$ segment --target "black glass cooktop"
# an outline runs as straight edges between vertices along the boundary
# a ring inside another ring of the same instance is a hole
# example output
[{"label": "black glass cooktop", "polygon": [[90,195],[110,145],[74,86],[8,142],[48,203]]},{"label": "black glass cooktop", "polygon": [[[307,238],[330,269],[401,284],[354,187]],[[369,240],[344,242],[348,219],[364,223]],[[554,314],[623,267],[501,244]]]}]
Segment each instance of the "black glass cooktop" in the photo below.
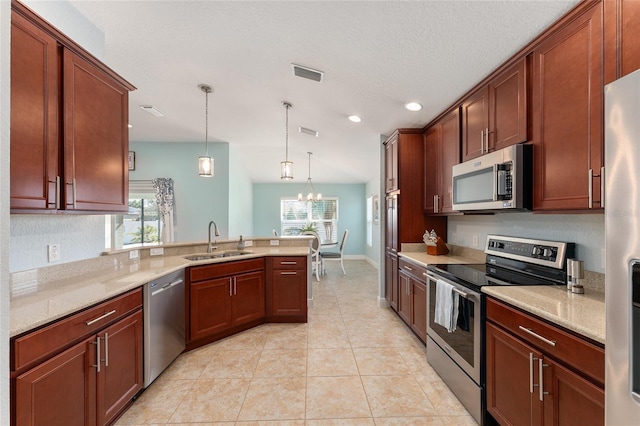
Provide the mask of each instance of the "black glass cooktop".
[{"label": "black glass cooktop", "polygon": [[551,270],[551,277],[537,275],[515,271],[511,269],[485,264],[436,264],[427,266],[427,269],[445,277],[464,286],[477,289],[483,286],[492,285],[565,285],[564,276],[562,271],[555,272],[555,277]]}]

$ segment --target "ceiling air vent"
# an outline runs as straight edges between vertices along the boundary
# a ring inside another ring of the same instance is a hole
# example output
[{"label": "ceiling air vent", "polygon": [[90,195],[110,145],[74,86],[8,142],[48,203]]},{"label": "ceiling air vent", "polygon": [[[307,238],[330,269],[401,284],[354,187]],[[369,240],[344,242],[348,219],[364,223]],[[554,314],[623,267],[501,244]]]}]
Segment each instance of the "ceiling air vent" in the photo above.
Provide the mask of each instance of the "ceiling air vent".
[{"label": "ceiling air vent", "polygon": [[298,127],[299,132],[305,134],[317,137],[319,136],[319,132],[312,129],[307,128],[303,127]]},{"label": "ceiling air vent", "polygon": [[299,77],[309,79],[318,82],[322,82],[323,78],[324,72],[320,71],[294,64],[291,63],[294,75]]}]

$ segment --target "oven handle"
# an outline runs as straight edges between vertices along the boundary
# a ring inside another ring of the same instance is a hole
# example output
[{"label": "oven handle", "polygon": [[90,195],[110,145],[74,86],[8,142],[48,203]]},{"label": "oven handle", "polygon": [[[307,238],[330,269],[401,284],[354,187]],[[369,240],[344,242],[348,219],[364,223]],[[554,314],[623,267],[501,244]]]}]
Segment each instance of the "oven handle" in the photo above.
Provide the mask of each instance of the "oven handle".
[{"label": "oven handle", "polygon": [[[469,297],[469,294],[460,290],[459,290],[455,287],[453,287],[453,291],[462,297],[466,299],[470,298]],[[436,281],[441,278],[437,278],[436,276],[424,272],[423,275],[428,278],[433,280]]]}]

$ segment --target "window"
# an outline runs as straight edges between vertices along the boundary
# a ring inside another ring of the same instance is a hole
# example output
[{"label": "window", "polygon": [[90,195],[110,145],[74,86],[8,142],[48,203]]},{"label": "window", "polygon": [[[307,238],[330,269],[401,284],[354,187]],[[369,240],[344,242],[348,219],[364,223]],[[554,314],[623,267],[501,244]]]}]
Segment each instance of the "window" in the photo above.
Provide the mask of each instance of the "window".
[{"label": "window", "polygon": [[311,226],[317,231],[322,243],[337,243],[338,227],[338,198],[325,197],[325,199],[318,201],[299,201],[296,199],[281,199],[281,235],[285,236],[298,235],[304,230]]},{"label": "window", "polygon": [[106,216],[106,249],[115,249],[135,245],[159,243],[162,229],[162,219],[159,213],[155,196],[156,192],[150,180],[129,181],[129,214]]},{"label": "window", "polygon": [[373,217],[374,201],[374,197],[372,196],[367,198],[366,207],[366,223],[367,233],[366,231],[367,246],[371,247],[373,243]]}]

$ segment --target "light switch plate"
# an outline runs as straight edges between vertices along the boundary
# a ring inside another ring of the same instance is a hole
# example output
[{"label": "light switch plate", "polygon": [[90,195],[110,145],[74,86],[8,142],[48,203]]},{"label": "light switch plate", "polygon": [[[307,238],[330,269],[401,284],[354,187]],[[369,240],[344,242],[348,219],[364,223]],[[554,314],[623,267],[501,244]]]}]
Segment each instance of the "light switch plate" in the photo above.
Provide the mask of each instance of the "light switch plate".
[{"label": "light switch plate", "polygon": [[270,246],[279,246],[279,240],[270,240]]},{"label": "light switch plate", "polygon": [[249,247],[253,246],[253,241],[251,240],[247,240],[244,242],[245,246],[245,247]]},{"label": "light switch plate", "polygon": [[129,259],[137,259],[139,256],[139,250],[131,250],[129,253]]},{"label": "light switch plate", "polygon": [[152,256],[156,256],[163,255],[164,253],[164,249],[162,248],[151,248],[150,251],[150,255]]}]

